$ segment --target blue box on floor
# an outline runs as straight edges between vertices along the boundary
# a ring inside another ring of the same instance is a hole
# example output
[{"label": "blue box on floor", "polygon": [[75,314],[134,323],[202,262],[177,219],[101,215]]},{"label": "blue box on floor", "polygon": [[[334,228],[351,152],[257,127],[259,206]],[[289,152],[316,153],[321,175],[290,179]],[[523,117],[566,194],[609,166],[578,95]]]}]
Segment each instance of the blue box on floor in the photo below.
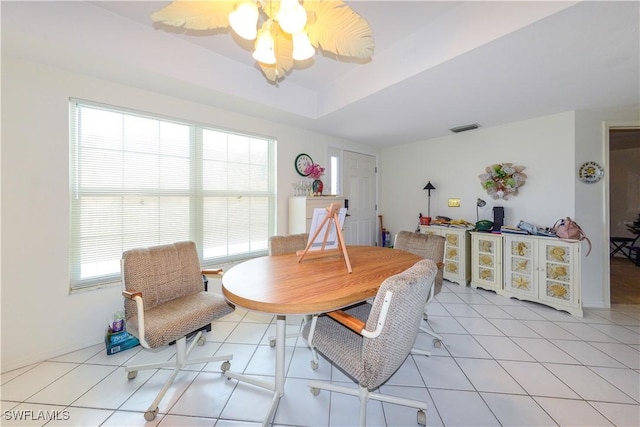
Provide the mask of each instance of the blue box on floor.
[{"label": "blue box on floor", "polygon": [[107,333],[105,336],[105,340],[107,355],[112,355],[139,345],[139,340],[135,337],[126,331],[122,331],[114,333]]}]

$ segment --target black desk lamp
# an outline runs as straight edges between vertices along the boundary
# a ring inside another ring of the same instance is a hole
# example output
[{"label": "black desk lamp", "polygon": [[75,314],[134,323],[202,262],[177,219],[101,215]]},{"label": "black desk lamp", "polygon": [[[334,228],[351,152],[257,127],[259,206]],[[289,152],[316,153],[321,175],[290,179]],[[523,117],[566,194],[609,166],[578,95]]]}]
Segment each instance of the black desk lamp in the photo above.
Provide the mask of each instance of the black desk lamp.
[{"label": "black desk lamp", "polygon": [[428,217],[431,218],[430,211],[430,194],[431,190],[435,190],[436,189],[428,180],[428,182],[423,189],[428,191]]},{"label": "black desk lamp", "polygon": [[486,204],[487,203],[483,200],[479,198],[477,198],[476,208],[477,220],[478,223],[479,219],[479,212],[478,208],[480,207],[484,207]]}]

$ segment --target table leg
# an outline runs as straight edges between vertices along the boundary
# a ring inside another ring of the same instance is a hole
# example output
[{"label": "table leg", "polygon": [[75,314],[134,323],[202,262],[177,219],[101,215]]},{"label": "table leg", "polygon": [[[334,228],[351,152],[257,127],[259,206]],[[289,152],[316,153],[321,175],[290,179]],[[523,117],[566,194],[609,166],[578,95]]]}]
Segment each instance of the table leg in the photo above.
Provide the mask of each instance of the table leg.
[{"label": "table leg", "polygon": [[283,315],[278,315],[276,319],[276,355],[275,378],[275,387],[271,407],[263,423],[263,426],[270,425],[272,421],[279,403],[280,399],[284,394],[285,372],[285,357],[286,335],[286,317]]},{"label": "table leg", "polygon": [[285,356],[286,334],[286,317],[283,315],[278,315],[276,321],[276,356],[275,379],[275,392],[280,394],[281,396],[284,395],[285,371]]},{"label": "table leg", "polygon": [[264,381],[255,379],[244,375],[229,371],[222,371],[226,376],[237,380],[245,382],[273,391],[273,396],[271,405],[262,425],[265,426],[271,425],[274,415],[279,403],[280,399],[284,394],[285,374],[285,356],[286,334],[286,316],[279,314],[276,318],[276,355],[275,378],[274,384]]}]

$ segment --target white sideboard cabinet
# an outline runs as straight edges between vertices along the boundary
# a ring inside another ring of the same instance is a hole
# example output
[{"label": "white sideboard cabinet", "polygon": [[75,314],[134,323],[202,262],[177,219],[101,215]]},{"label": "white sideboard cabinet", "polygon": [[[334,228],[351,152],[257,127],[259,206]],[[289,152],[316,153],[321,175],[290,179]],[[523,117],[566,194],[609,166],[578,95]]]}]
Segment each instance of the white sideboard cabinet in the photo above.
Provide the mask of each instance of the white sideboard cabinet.
[{"label": "white sideboard cabinet", "polygon": [[475,288],[479,287],[489,290],[493,290],[500,294],[502,289],[502,236],[496,234],[477,232],[471,232],[471,287]]},{"label": "white sideboard cabinet", "polygon": [[470,249],[471,242],[469,229],[433,225],[431,226],[420,226],[419,229],[421,233],[440,235],[445,238],[444,265],[443,277],[447,280],[458,284],[464,286],[468,284],[471,278]]},{"label": "white sideboard cabinet", "polygon": [[537,236],[504,235],[504,284],[503,295],[537,302],[583,317],[583,312],[581,300],[580,242]]},{"label": "white sideboard cabinet", "polygon": [[340,196],[295,196],[289,198],[288,234],[308,233],[309,231],[313,214],[315,208],[326,208],[332,203],[339,203],[341,207],[344,207],[344,197]]}]

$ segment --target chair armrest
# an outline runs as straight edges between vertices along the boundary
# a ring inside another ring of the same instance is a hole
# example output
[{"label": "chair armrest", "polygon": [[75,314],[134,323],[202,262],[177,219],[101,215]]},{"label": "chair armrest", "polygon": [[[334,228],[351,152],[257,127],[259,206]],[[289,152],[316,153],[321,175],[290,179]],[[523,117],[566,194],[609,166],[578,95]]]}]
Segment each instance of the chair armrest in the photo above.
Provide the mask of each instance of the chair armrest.
[{"label": "chair armrest", "polygon": [[138,291],[131,291],[123,290],[122,295],[126,298],[135,301],[136,305],[138,329],[138,339],[141,345],[146,348],[150,348],[150,347],[145,338],[144,308],[144,305],[142,296],[142,292]]},{"label": "chair armrest", "polygon": [[135,297],[142,297],[142,292],[136,291],[129,291],[123,290],[122,293],[123,296],[128,299],[135,299]]},{"label": "chair armrest", "polygon": [[221,276],[223,273],[223,269],[219,268],[220,269],[202,269],[201,274],[206,275],[216,275]]},{"label": "chair armrest", "polygon": [[355,332],[360,335],[366,324],[361,320],[341,310],[336,310],[336,311],[325,313],[330,317],[341,324]]},{"label": "chair armrest", "polygon": [[379,336],[383,329],[393,294],[391,291],[387,290],[385,294],[382,306],[377,320],[376,329],[372,331],[365,329],[366,323],[340,310],[327,313],[328,316],[337,321],[346,327],[363,336],[363,337],[373,339]]}]

